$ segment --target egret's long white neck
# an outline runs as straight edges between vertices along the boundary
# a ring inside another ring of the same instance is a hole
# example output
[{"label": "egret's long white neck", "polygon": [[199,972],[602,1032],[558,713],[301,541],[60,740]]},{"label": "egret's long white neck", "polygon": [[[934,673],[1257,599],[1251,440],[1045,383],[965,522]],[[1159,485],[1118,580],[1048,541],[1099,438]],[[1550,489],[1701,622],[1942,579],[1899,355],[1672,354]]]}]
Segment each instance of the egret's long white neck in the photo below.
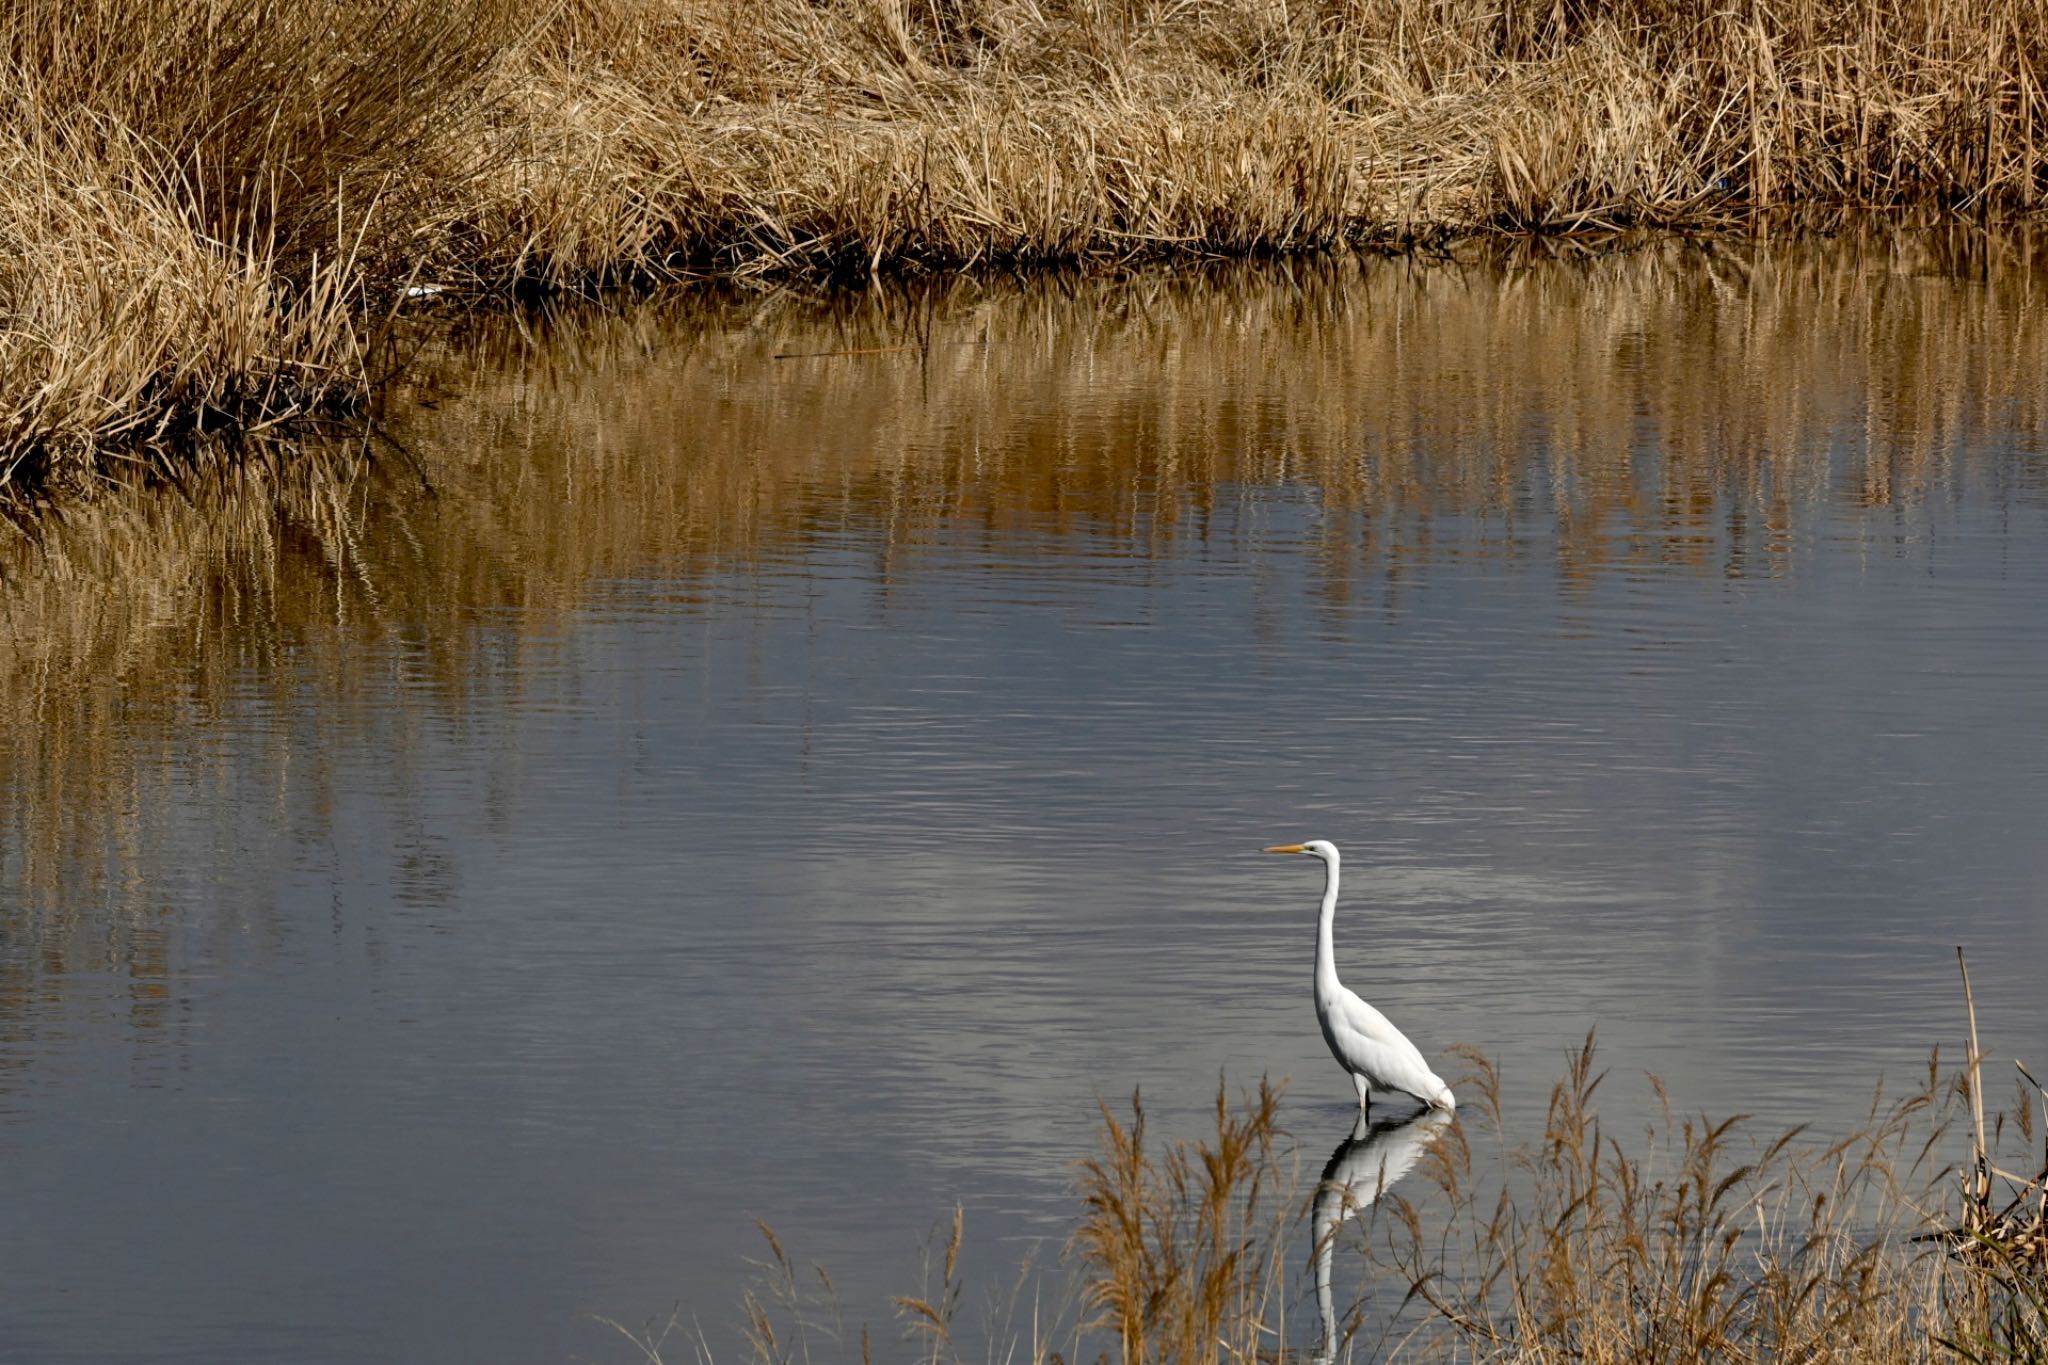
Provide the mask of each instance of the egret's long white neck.
[{"label": "egret's long white neck", "polygon": [[1326,881],[1320,908],[1315,963],[1315,975],[1318,986],[1326,990],[1335,987],[1337,979],[1334,957],[1333,924],[1339,889],[1339,857],[1333,852],[1325,859]]}]

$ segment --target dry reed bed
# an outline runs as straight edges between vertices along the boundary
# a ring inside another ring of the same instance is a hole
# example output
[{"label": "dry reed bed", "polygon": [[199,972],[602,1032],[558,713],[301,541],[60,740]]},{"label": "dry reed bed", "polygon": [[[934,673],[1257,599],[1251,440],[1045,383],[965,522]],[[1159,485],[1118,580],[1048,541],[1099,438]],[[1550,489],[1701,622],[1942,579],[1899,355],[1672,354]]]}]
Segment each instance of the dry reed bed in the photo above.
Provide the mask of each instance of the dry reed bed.
[{"label": "dry reed bed", "polygon": [[[2040,1361],[2048,1358],[2048,1267],[2039,1254],[2048,1171],[2048,1094],[2023,1081],[2010,1112],[1986,1126],[1974,1029],[1971,1054],[1953,1078],[1931,1057],[1925,1087],[1894,1102],[1875,1098],[1865,1128],[1830,1142],[1800,1131],[1757,1135],[1740,1118],[1678,1117],[1652,1077],[1663,1118],[1642,1137],[1620,1137],[1602,1128],[1592,1035],[1552,1091],[1540,1138],[1515,1146],[1505,1173],[1476,1167],[1462,1125],[1476,1124],[1506,1136],[1496,1077],[1483,1055],[1466,1052],[1465,1118],[1432,1142],[1406,1186],[1367,1191],[1357,1231],[1328,1233],[1382,1291],[1326,1323],[1316,1359],[1397,1357],[1515,1362],[1835,1362]],[[1232,1115],[1219,1095],[1216,1139],[1153,1154],[1105,1112],[1104,1157],[1085,1166],[1086,1215],[1074,1239],[1094,1303],[1149,1306],[1076,1324],[1075,1345],[1092,1329],[1114,1328],[1126,1361],[1216,1362],[1286,1357],[1281,1253],[1303,1235],[1298,1204],[1258,1224],[1261,1188],[1276,1182],[1272,1096],[1263,1088]],[[1974,1111],[1978,1122],[1963,1169],[1945,1164],[1953,1123]],[[2012,1176],[1994,1164],[2002,1147],[2038,1175]],[[1991,1185],[2009,1206],[2003,1223],[1984,1216]],[[1981,1187],[1971,1172],[1999,1171]]]},{"label": "dry reed bed", "polygon": [[[1830,1142],[1800,1129],[1760,1135],[1741,1117],[1678,1116],[1657,1080],[1649,1078],[1662,1114],[1642,1136],[1618,1137],[1603,1126],[1598,1103],[1605,1080],[1590,1033],[1553,1089],[1538,1137],[1513,1142],[1490,1062],[1467,1050],[1460,1118],[1429,1130],[1415,1164],[1337,1172],[1346,1144],[1316,1180],[1279,1120],[1278,1091],[1264,1082],[1236,1106],[1219,1086],[1213,1137],[1156,1142],[1137,1095],[1127,1120],[1103,1105],[1099,1154],[1078,1164],[1080,1212],[1066,1247],[1066,1288],[1026,1266],[1030,1291],[991,1296],[983,1322],[965,1317],[957,1266],[964,1227],[956,1210],[936,1289],[897,1300],[902,1336],[929,1365],[985,1358],[1040,1365],[1093,1359],[1135,1365],[1216,1365],[1416,1359],[1519,1365],[1743,1365],[1793,1361],[1814,1365],[2037,1365],[2048,1358],[2048,1267],[2039,1250],[2048,1222],[2048,1093],[2022,1079],[2010,1110],[1984,1121],[1983,1062],[1973,1036],[1963,1067],[1948,1077],[1932,1055],[1923,1087],[1894,1101],[1875,1095],[1864,1127]],[[746,1302],[748,1358],[758,1365],[790,1365],[852,1353],[828,1274],[810,1275],[764,1226],[773,1259]],[[638,1331],[614,1323],[649,1362],[717,1358],[705,1335],[676,1316]],[[1312,1332],[1289,1327],[1303,1263],[1321,1260],[1358,1289],[1340,1313],[1333,1293]],[[1334,1194],[1352,1213],[1319,1228],[1311,1208]],[[1477,1128],[1488,1151],[1506,1151],[1505,1162],[1477,1161],[1468,1134]],[[877,1358],[872,1329],[860,1328],[860,1359]],[[2033,1176],[2005,1173],[1999,1159],[2036,1163]],[[1964,1161],[1950,1160],[1958,1127],[1971,1136]],[[2002,1219],[1986,1216],[1992,1191],[2010,1205]]]},{"label": "dry reed bed", "polygon": [[[1234,1113],[1219,1093],[1215,1139],[1147,1149],[1141,1114],[1127,1127],[1105,1109],[1101,1157],[1083,1164],[1084,1215],[1070,1243],[1095,1314],[1068,1325],[1056,1353],[1082,1359],[1107,1337],[1127,1363],[1410,1358],[1516,1362],[1836,1362],[2039,1361],[2048,1358],[2048,1270],[2031,1250],[2048,1158],[2033,1112],[2045,1099],[2036,1086],[2019,1087],[2012,1133],[1996,1132],[2042,1173],[1998,1182],[2027,1212],[2028,1232],[1981,1222],[1967,1175],[1943,1164],[1951,1123],[1975,1098],[1972,1068],[1945,1079],[1931,1058],[1925,1088],[1896,1102],[1875,1101],[1864,1129],[1829,1143],[1798,1130],[1760,1136],[1740,1118],[1677,1117],[1653,1077],[1663,1117],[1645,1136],[1620,1138],[1602,1128],[1597,1096],[1604,1082],[1590,1034],[1551,1095],[1540,1138],[1511,1144],[1489,1062],[1468,1051],[1464,1118],[1432,1139],[1406,1183],[1344,1192],[1365,1207],[1354,1224],[1326,1232],[1351,1278],[1378,1284],[1324,1321],[1314,1356],[1287,1347],[1288,1258],[1303,1258],[1303,1183],[1290,1180],[1272,1092],[1263,1086]],[[1499,1134],[1511,1154],[1505,1171],[1477,1166],[1464,1129],[1473,1124]],[[1962,1254],[1933,1250],[1953,1215]],[[1051,1359],[1056,1349],[1035,1340],[1030,1358]]]},{"label": "dry reed bed", "polygon": [[12,60],[0,69],[0,490],[88,484],[212,428],[231,431],[360,404],[396,362],[387,324],[411,287],[491,292],[703,271],[832,274],[1389,245],[1493,229],[1730,226],[1782,205],[1937,205],[2003,214],[2037,207],[2048,11],[2041,0],[1651,0],[818,0],[573,0],[536,10],[506,0],[210,3],[14,0],[0,15]]}]

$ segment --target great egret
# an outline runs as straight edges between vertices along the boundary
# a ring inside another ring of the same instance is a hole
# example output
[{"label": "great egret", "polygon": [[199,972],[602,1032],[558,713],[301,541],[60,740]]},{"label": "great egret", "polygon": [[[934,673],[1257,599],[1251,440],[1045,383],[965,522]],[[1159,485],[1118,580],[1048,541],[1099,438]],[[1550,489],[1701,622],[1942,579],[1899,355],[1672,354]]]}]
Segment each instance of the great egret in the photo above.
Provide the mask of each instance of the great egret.
[{"label": "great egret", "polygon": [[1447,1110],[1428,1109],[1373,1123],[1361,1110],[1350,1133],[1333,1152],[1322,1173],[1312,1204],[1313,1259],[1317,1302],[1324,1344],[1316,1359],[1327,1364],[1334,1359],[1338,1344],[1332,1277],[1334,1246],[1341,1223],[1371,1206],[1415,1164],[1453,1118]]},{"label": "great egret", "polygon": [[1455,1109],[1455,1097],[1447,1084],[1430,1069],[1416,1046],[1378,1010],[1340,983],[1334,963],[1333,922],[1339,887],[1340,854],[1332,842],[1320,840],[1268,847],[1266,853],[1311,855],[1323,861],[1327,872],[1320,910],[1314,974],[1314,1000],[1321,1031],[1334,1056],[1352,1075],[1362,1111],[1369,1111],[1372,1090],[1402,1091],[1430,1106],[1448,1111]]}]

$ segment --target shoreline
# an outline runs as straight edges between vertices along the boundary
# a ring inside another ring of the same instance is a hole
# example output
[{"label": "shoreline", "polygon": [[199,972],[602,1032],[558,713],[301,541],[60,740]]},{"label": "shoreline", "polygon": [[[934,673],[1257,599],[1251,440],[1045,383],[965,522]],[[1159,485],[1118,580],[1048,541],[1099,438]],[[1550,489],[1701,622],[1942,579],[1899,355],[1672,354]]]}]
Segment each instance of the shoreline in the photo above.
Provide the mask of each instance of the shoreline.
[{"label": "shoreline", "polygon": [[414,1],[339,19],[311,0],[201,24],[176,5],[34,2],[12,16],[11,190],[0,198],[0,231],[15,247],[0,334],[0,500],[25,504],[180,465],[192,441],[360,413],[392,375],[396,320],[422,302],[492,301],[697,277],[861,280],[886,275],[1419,249],[1556,234],[1759,233],[1787,212],[1936,211],[1972,224],[2032,214],[2048,184],[2035,129],[2048,130],[2048,96],[2034,80],[2048,46],[1988,0],[1937,9],[1889,0],[1881,17],[1841,0],[1760,0],[1739,14],[1671,0],[1622,12],[1594,3],[1151,4],[1128,0],[837,0],[793,8],[746,0],[589,0],[535,19],[504,0]]}]

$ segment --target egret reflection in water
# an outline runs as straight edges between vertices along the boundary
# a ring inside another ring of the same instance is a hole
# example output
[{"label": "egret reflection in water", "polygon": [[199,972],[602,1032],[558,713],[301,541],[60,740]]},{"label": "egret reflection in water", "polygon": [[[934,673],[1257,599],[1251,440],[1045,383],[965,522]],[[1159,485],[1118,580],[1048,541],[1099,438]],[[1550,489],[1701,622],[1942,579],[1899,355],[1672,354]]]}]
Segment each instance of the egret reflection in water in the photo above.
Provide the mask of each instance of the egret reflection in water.
[{"label": "egret reflection in water", "polygon": [[1311,1222],[1316,1295],[1322,1333],[1318,1362],[1333,1362],[1339,1345],[1332,1283],[1335,1241],[1343,1223],[1377,1202],[1384,1192],[1406,1175],[1454,1118],[1448,1110],[1427,1108],[1394,1118],[1373,1121],[1361,1110],[1349,1135],[1337,1145],[1323,1171],[1312,1205]]}]

